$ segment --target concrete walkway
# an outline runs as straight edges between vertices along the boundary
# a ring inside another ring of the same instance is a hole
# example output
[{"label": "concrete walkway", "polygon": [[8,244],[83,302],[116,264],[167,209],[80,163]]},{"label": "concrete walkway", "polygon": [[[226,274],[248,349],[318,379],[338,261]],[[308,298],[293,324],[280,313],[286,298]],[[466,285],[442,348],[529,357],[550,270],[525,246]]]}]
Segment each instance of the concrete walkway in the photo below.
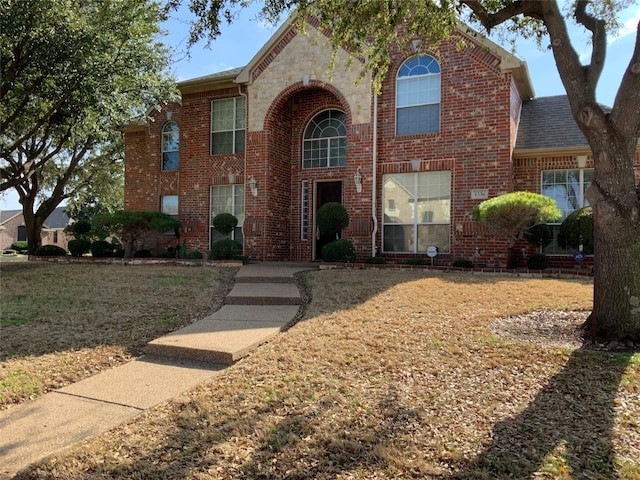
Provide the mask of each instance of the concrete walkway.
[{"label": "concrete walkway", "polygon": [[235,278],[236,283],[219,311],[182,329],[150,342],[145,355],[133,361],[4,411],[0,413],[0,479],[10,478],[23,468],[34,462],[55,454],[64,448],[101,433],[135,417],[145,410],[170,399],[210,379],[227,366],[232,364],[286,328],[296,319],[302,304],[301,296],[294,282],[294,274],[306,270],[318,269],[314,264],[261,263],[242,266]]}]

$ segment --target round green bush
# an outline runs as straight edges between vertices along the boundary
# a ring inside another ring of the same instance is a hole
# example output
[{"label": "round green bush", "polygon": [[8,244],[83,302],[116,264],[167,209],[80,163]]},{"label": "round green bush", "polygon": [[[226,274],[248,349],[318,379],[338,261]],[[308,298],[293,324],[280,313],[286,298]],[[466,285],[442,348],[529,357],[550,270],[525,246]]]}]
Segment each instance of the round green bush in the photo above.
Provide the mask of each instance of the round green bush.
[{"label": "round green bush", "polygon": [[186,258],[189,259],[203,259],[204,257],[203,253],[197,250],[194,250],[186,254]]},{"label": "round green bush", "polygon": [[97,240],[92,243],[90,247],[90,251],[93,257],[100,258],[107,258],[117,256],[114,253],[117,247],[105,240]]},{"label": "round green bush", "polygon": [[322,258],[324,261],[345,262],[354,262],[356,258],[356,250],[352,240],[340,239],[339,240],[333,241],[325,245],[322,249]]},{"label": "round green bush", "polygon": [[528,269],[533,270],[545,270],[548,266],[548,259],[546,255],[542,254],[533,254],[527,258],[527,265]]},{"label": "round green bush", "polygon": [[592,255],[594,250],[593,227],[593,212],[591,207],[584,207],[573,212],[563,221],[559,228],[558,235],[558,243],[564,248],[569,248],[578,249],[582,241],[583,253],[587,255]]},{"label": "round green bush", "polygon": [[89,240],[78,238],[68,241],[68,249],[72,256],[77,257],[81,257],[85,254],[89,252],[91,247],[91,243]]},{"label": "round green bush", "polygon": [[92,227],[91,223],[86,220],[80,220],[75,222],[68,227],[68,230],[73,234],[76,239],[81,238],[89,232],[91,231]]},{"label": "round green bush", "polygon": [[317,210],[316,220],[317,226],[321,234],[326,235],[336,234],[349,225],[349,217],[345,208],[342,204],[335,202],[330,202],[324,204]]},{"label": "round green bush", "polygon": [[55,245],[47,244],[49,245],[43,245],[37,248],[34,254],[37,256],[67,256],[67,251],[63,248],[59,246]]},{"label": "round green bush", "polygon": [[237,241],[229,239],[222,239],[214,242],[208,257],[211,260],[225,260],[237,258],[242,255],[243,248],[241,243]]},{"label": "round green bush", "polygon": [[386,259],[385,257],[377,256],[376,257],[372,257],[367,260],[367,263],[374,264],[386,264]]},{"label": "round green bush", "polygon": [[462,258],[464,259],[457,259],[452,262],[452,266],[454,267],[463,268],[473,268],[474,264],[471,260]]},{"label": "round green bush", "polygon": [[11,249],[16,251],[19,253],[26,253],[28,250],[28,242],[26,241],[16,241],[12,243],[11,248]]},{"label": "round green bush", "polygon": [[543,248],[550,244],[553,239],[553,232],[549,225],[543,223],[541,224],[537,224],[529,228],[524,231],[524,237],[527,241],[529,243],[539,248]]},{"label": "round green bush", "polygon": [[238,219],[230,213],[220,213],[214,217],[213,222],[213,227],[219,232],[223,234],[227,234],[233,231],[233,229],[238,225]]},{"label": "round green bush", "polygon": [[409,258],[411,259],[407,259],[405,263],[408,265],[427,265],[427,260],[423,258]]}]

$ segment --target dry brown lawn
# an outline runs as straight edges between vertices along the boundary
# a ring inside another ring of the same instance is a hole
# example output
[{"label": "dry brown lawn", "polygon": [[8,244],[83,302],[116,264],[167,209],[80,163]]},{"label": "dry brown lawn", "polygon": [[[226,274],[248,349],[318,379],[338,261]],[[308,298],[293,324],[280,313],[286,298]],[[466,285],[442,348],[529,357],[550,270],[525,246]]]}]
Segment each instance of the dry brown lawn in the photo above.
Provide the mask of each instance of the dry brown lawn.
[{"label": "dry brown lawn", "polygon": [[182,266],[63,265],[45,262],[0,264],[0,409],[4,409],[126,362],[141,354],[149,341],[188,324],[219,308],[232,283],[237,268],[190,267]]},{"label": "dry brown lawn", "polygon": [[403,479],[531,479],[640,479],[640,354],[599,352],[576,348],[574,332],[592,303],[592,284],[584,280],[530,279],[502,276],[376,270],[337,270],[310,273],[302,278],[312,299],[301,322],[198,388],[144,413],[134,420],[23,472],[18,479]]}]

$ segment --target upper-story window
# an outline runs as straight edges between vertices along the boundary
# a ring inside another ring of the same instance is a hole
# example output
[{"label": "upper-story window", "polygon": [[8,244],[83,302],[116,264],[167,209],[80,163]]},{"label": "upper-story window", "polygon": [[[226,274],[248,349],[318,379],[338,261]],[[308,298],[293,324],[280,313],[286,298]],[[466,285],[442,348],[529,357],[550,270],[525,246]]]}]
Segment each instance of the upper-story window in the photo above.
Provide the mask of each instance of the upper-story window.
[{"label": "upper-story window", "polygon": [[396,134],[400,136],[438,132],[440,127],[441,72],[438,62],[432,57],[428,55],[409,58],[399,69],[396,85]]},{"label": "upper-story window", "polygon": [[245,146],[246,116],[245,97],[237,97],[214,100],[212,102],[211,141],[211,154],[234,154],[244,152]]},{"label": "upper-story window", "polygon": [[316,168],[342,166],[346,165],[346,147],[347,143],[346,114],[338,110],[325,110],[314,116],[305,128],[303,139],[303,168]]},{"label": "upper-story window", "polygon": [[177,170],[179,167],[179,128],[177,122],[170,121],[163,126],[162,133],[162,170],[166,171]]}]

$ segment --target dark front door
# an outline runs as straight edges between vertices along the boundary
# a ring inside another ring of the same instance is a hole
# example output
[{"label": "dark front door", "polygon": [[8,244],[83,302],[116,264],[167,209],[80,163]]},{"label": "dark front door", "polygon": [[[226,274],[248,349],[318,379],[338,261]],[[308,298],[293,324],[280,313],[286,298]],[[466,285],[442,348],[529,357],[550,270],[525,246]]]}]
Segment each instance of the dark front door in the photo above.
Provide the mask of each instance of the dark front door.
[{"label": "dark front door", "polygon": [[[333,202],[342,203],[342,181],[322,181],[320,182],[316,182],[316,189],[314,215],[320,207],[326,203]],[[331,241],[336,240],[335,235],[324,236],[319,234],[316,227],[314,259],[322,259],[322,247]]]}]

